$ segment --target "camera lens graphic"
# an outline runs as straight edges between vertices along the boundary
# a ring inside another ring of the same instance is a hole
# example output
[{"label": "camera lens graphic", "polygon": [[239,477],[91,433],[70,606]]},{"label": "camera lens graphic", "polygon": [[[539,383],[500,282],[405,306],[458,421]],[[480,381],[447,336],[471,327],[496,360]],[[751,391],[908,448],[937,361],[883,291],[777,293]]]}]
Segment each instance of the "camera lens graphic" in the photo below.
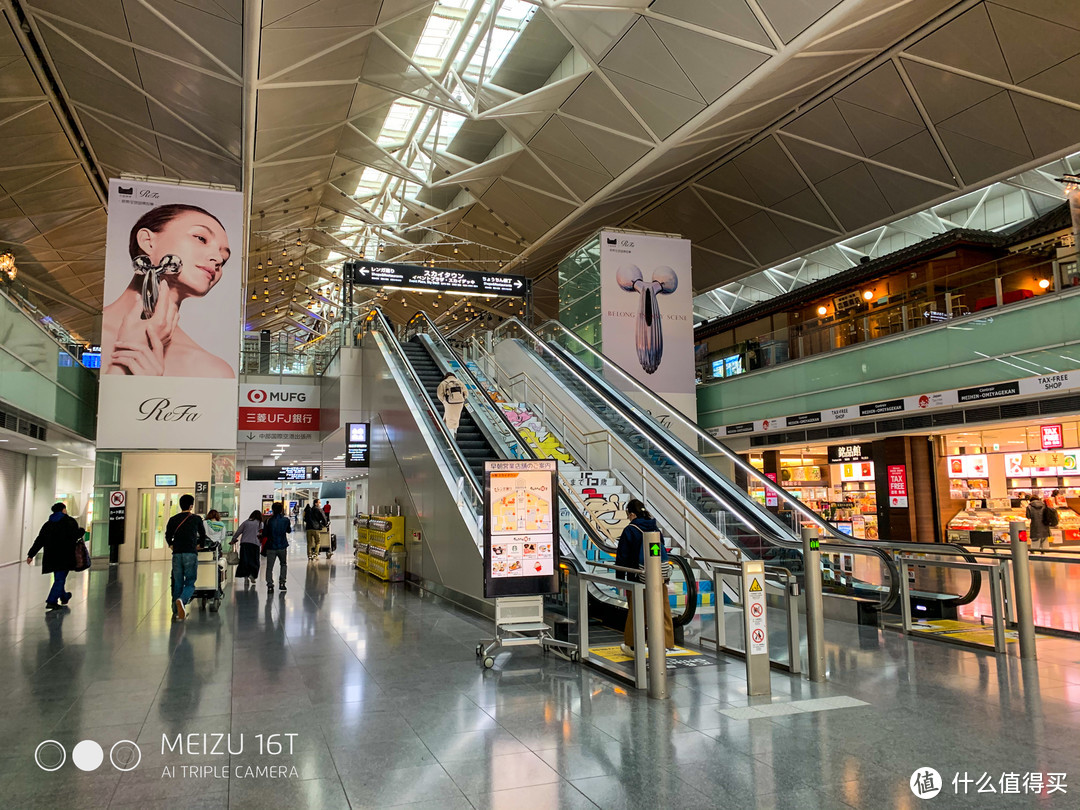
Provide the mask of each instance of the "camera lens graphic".
[{"label": "camera lens graphic", "polygon": [[104,753],[102,747],[97,742],[90,740],[83,740],[76,744],[72,752],[72,761],[75,766],[85,772],[95,771],[102,764],[104,757]]},{"label": "camera lens graphic", "polygon": [[110,750],[110,762],[117,770],[125,772],[133,770],[138,766],[141,760],[141,751],[135,742],[128,740],[121,740],[114,744]]},{"label": "camera lens graphic", "polygon": [[34,758],[38,767],[45,771],[50,772],[59,770],[66,761],[67,755],[66,749],[58,742],[54,740],[45,740],[39,744],[35,750]]}]

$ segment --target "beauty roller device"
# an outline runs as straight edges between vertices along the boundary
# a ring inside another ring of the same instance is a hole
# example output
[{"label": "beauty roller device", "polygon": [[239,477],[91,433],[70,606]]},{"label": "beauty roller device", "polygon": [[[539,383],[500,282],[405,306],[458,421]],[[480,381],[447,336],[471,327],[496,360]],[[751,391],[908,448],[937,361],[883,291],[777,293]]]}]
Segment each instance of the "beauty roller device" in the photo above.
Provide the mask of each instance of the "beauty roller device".
[{"label": "beauty roller device", "polygon": [[636,327],[636,348],[638,360],[644,371],[648,374],[654,373],[660,365],[663,352],[662,317],[659,309],[657,296],[671,294],[677,289],[678,279],[674,270],[666,266],[661,266],[654,269],[651,281],[645,282],[639,266],[629,264],[619,268],[616,275],[617,282],[624,291],[640,293],[640,301]]},{"label": "beauty roller device", "polygon": [[177,255],[167,254],[162,259],[160,263],[156,265],[145,255],[137,256],[133,261],[133,267],[136,274],[143,277],[141,294],[142,308],[142,319],[148,319],[153,316],[159,296],[159,288],[162,277],[166,275],[176,275],[181,271],[182,261]]}]

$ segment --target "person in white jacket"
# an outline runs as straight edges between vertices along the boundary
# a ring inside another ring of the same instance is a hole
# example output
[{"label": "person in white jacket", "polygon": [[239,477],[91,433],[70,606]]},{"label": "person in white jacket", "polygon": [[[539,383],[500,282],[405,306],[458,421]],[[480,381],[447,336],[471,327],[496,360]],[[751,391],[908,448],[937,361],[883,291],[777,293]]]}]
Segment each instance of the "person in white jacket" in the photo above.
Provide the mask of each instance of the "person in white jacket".
[{"label": "person in white jacket", "polygon": [[440,383],[437,389],[437,396],[444,408],[444,421],[449,431],[456,434],[460,421],[461,412],[465,402],[465,386],[452,372],[448,372]]}]

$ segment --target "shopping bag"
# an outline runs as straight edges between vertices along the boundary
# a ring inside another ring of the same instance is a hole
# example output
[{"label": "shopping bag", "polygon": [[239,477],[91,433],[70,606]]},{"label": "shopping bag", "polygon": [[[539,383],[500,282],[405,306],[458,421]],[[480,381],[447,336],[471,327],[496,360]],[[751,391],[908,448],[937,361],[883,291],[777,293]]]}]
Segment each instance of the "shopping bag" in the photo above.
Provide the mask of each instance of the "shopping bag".
[{"label": "shopping bag", "polygon": [[91,557],[83,539],[78,539],[75,544],[75,571],[85,571],[91,567]]}]

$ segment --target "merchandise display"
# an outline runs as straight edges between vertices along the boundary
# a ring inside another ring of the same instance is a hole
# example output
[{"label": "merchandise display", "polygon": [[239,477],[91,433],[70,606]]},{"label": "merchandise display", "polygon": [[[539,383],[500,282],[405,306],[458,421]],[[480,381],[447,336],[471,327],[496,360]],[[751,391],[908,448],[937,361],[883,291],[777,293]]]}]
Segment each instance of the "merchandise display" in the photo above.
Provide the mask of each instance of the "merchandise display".
[{"label": "merchandise display", "polygon": [[[992,508],[982,505],[987,502],[976,499],[968,503],[966,508],[957,514],[947,525],[947,541],[965,544],[999,543],[1006,544],[1010,543],[1009,524],[1013,521],[1023,521],[1026,530],[1028,523],[1024,506],[1011,506]],[[1058,506],[1059,526],[1051,530],[1051,544],[1080,542],[1080,516],[1072,508]]]}]

